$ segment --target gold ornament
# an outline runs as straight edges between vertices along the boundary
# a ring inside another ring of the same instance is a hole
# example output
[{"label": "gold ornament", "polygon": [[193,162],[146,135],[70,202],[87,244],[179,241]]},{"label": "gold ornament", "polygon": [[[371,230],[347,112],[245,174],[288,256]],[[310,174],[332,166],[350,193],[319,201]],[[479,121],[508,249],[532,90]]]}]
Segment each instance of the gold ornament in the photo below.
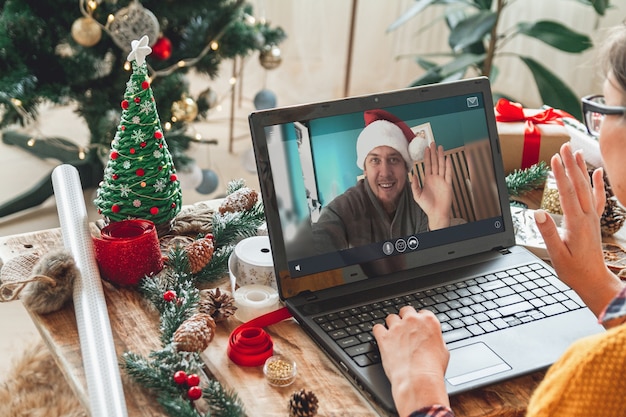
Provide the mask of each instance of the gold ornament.
[{"label": "gold ornament", "polygon": [[96,45],[100,40],[102,36],[102,30],[96,21],[90,17],[80,17],[73,22],[71,29],[71,35],[76,42],[82,46],[89,47]]},{"label": "gold ornament", "polygon": [[266,69],[270,70],[276,68],[280,65],[282,61],[281,52],[277,45],[271,45],[265,47],[261,52],[259,57],[261,65]]},{"label": "gold ornament", "polygon": [[179,121],[189,122],[194,121],[198,114],[198,106],[192,98],[183,95],[183,97],[178,101],[172,103],[172,119],[174,122]]}]

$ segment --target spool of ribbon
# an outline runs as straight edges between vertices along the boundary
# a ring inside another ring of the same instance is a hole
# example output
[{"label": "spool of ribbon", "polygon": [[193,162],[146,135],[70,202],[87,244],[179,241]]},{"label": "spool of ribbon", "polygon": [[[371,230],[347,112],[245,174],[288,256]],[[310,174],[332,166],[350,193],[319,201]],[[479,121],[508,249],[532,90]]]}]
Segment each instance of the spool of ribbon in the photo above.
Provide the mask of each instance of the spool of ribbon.
[{"label": "spool of ribbon", "polygon": [[501,122],[524,122],[524,138],[521,169],[525,169],[530,167],[539,161],[541,138],[541,132],[536,124],[558,124],[563,125],[562,118],[575,118],[568,113],[561,110],[550,108],[535,113],[525,112],[522,105],[500,97],[495,106],[496,116],[496,121]]},{"label": "spool of ribbon", "polygon": [[157,232],[154,223],[148,220],[134,219],[111,223],[102,229],[100,238],[94,237],[95,255],[103,278],[111,282],[125,286],[131,286],[137,284],[144,276],[155,274],[162,270],[163,264]]},{"label": "spool of ribbon", "polygon": [[267,359],[273,355],[273,342],[270,335],[262,328],[277,323],[293,316],[285,306],[279,309],[258,317],[241,325],[234,329],[229,338],[229,343],[227,349],[227,354],[230,359],[238,365],[251,367],[263,365]]},{"label": "spool of ribbon", "polygon": [[229,271],[231,274],[231,280],[236,280],[237,285],[242,286],[257,284],[268,286],[277,289],[274,271],[270,242],[268,236],[254,236],[242,240],[236,245],[229,261]]},{"label": "spool of ribbon", "polygon": [[255,318],[275,310],[279,308],[279,297],[277,291],[271,287],[255,284],[239,287],[234,293],[235,306],[237,307],[234,317],[243,322],[247,322]]}]

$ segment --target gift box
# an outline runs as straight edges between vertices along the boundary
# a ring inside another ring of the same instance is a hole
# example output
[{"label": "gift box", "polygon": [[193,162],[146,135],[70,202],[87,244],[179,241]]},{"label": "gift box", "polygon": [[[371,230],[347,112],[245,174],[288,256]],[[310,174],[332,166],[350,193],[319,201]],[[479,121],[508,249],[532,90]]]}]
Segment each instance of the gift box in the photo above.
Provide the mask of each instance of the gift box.
[{"label": "gift box", "polygon": [[505,99],[500,99],[497,103],[495,108],[498,131],[502,153],[505,174],[509,174],[516,169],[526,169],[542,160],[548,163],[553,155],[559,152],[561,145],[570,140],[570,133],[561,121],[565,117],[571,118],[572,116],[564,112],[550,108],[542,109],[525,109],[520,104],[511,102]]}]

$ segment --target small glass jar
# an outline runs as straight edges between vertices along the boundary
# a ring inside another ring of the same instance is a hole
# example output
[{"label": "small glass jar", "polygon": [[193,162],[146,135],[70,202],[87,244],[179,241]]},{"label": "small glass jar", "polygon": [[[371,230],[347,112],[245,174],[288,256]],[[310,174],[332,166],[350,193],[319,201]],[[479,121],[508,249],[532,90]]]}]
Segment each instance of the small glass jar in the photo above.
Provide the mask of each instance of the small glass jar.
[{"label": "small glass jar", "polygon": [[549,171],[545,184],[542,198],[540,208],[552,214],[556,214],[561,215],[563,214],[561,206],[557,187],[553,172]]},{"label": "small glass jar", "polygon": [[264,374],[269,384],[278,387],[285,387],[291,385],[294,381],[296,377],[297,371],[295,362],[281,355],[275,355],[268,358],[265,363],[263,369]]}]

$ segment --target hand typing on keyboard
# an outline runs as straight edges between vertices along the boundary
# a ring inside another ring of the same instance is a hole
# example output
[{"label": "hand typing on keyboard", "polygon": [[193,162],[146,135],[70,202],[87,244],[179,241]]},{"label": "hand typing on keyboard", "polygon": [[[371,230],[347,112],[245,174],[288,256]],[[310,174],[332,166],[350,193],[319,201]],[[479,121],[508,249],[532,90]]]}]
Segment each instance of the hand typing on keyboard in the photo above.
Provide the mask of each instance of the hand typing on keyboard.
[{"label": "hand typing on keyboard", "polygon": [[[449,358],[449,353],[445,346],[442,336],[439,322],[434,314],[427,310],[416,311],[412,306],[403,306],[397,314],[389,314],[385,320],[387,327],[381,324],[374,325],[372,331],[378,345],[386,374],[392,385],[392,395],[397,406],[399,415],[404,416],[422,406],[433,404],[441,404],[449,406],[448,398],[444,382],[444,376]],[[414,349],[397,349],[399,346],[412,346]]]}]

